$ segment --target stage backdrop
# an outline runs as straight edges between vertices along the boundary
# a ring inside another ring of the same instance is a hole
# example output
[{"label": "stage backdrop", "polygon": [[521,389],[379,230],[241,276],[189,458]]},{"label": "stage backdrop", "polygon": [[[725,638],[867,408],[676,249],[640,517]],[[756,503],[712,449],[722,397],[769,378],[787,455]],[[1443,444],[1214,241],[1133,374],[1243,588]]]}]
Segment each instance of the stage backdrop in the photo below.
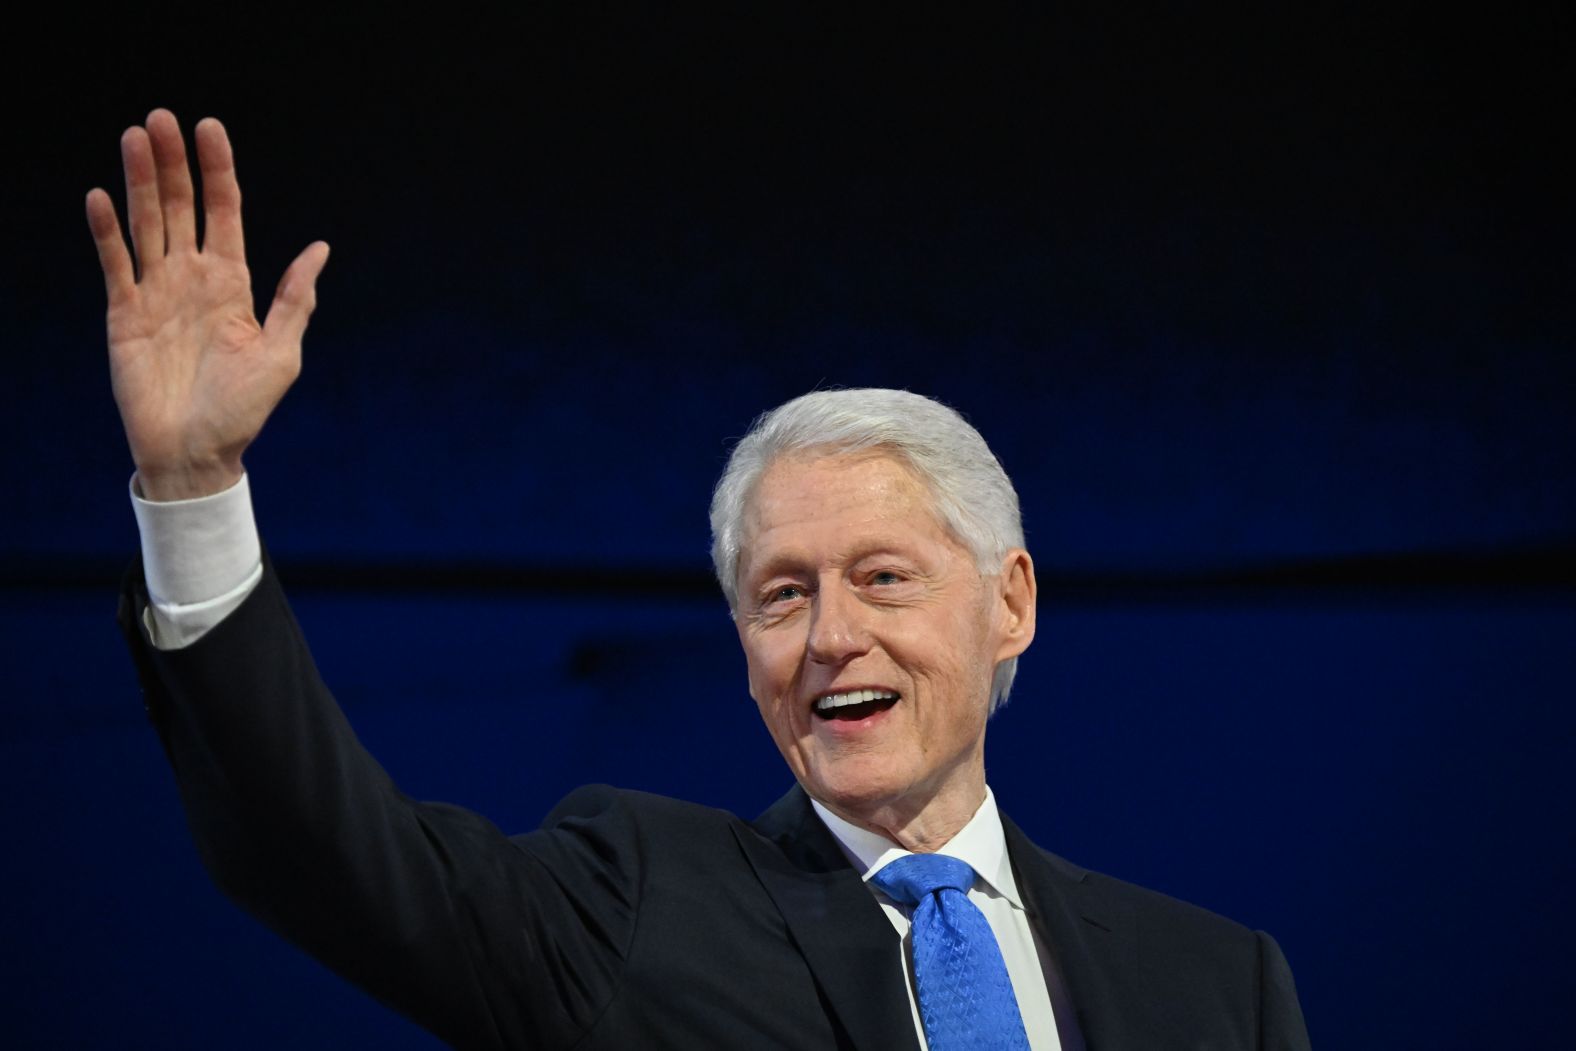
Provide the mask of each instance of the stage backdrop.
[{"label": "stage backdrop", "polygon": [[978,424],[1018,484],[1042,590],[1040,634],[990,735],[989,777],[1004,808],[1042,844],[1084,865],[1157,888],[1274,933],[1291,961],[1317,1047],[1568,1047],[1572,939],[1572,662],[1576,617],[1568,19],[1489,26],[1315,14],[880,27],[547,10],[499,24],[281,26],[266,18],[207,40],[209,20],[62,28],[39,45],[40,74],[15,84],[0,306],[9,509],[0,519],[0,634],[10,655],[0,759],[8,843],[0,1001],[14,1047],[431,1047],[432,1041],[294,951],[223,900],[202,872],[112,621],[117,578],[135,548],[126,453],[105,378],[101,290],[79,203],[89,185],[118,186],[117,134],[155,105],[226,119],[237,146],[254,276],[264,302],[292,254],[319,236],[334,245],[300,380],[248,458],[259,523],[324,671],[364,740],[409,794],[474,806],[509,831],[529,828],[569,788],[598,779],[756,814],[790,783],[748,697],[734,631],[708,573],[705,505],[730,443],[761,410],[815,387],[889,384],[941,397]]}]

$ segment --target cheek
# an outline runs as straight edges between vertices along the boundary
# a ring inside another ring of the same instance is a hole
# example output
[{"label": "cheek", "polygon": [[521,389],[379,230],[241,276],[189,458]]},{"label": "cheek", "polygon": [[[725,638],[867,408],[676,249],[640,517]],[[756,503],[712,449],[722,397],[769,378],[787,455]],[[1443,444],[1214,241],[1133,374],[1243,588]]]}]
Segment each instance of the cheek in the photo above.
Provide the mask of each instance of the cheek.
[{"label": "cheek", "polygon": [[776,695],[763,695],[765,699],[756,698],[756,706],[763,725],[776,748],[791,768],[797,770],[796,759],[797,743],[803,730],[795,725],[789,700]]},{"label": "cheek", "polygon": [[938,634],[917,641],[908,651],[916,656],[914,666],[924,676],[951,693],[960,694],[959,701],[968,699],[981,690],[988,699],[989,686],[995,667],[994,655],[989,646],[990,632],[979,617],[961,616],[950,620]]},{"label": "cheek", "polygon": [[799,664],[797,652],[789,640],[777,638],[764,639],[756,637],[743,640],[750,693],[766,716],[770,707],[785,693],[790,692]]}]

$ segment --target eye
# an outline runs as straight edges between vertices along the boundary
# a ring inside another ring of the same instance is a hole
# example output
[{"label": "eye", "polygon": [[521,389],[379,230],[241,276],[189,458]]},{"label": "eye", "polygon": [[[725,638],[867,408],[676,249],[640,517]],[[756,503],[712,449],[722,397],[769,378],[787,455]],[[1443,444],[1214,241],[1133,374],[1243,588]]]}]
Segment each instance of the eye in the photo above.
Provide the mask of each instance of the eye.
[{"label": "eye", "polygon": [[869,581],[874,585],[881,586],[889,586],[898,584],[902,582],[900,575],[893,571],[887,570],[883,570],[872,574]]},{"label": "eye", "polygon": [[766,599],[768,604],[794,601],[803,596],[803,589],[797,585],[789,584],[773,588],[767,595]]}]

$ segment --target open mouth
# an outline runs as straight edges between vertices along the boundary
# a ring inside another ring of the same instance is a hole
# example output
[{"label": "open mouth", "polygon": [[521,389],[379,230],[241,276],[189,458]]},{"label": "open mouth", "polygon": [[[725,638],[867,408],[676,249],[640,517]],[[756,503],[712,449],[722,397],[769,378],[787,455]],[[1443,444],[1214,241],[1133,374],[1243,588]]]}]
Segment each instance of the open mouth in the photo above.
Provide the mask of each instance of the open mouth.
[{"label": "open mouth", "polygon": [[879,689],[859,689],[822,696],[815,701],[813,711],[817,717],[830,720],[845,721],[857,721],[891,708],[899,699],[899,694],[894,691]]}]

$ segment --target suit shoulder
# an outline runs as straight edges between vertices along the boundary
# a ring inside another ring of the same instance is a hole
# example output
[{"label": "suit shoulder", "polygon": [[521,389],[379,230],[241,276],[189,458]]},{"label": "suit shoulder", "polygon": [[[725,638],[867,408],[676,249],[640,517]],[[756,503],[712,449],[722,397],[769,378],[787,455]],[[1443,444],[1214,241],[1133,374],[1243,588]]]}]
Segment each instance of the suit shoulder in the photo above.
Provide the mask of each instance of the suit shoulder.
[{"label": "suit shoulder", "polygon": [[711,829],[721,830],[742,825],[741,819],[730,812],[652,793],[620,788],[605,784],[590,784],[576,788],[559,801],[542,822],[541,829],[583,826],[589,822],[617,825],[668,832],[683,828],[699,831]]},{"label": "suit shoulder", "polygon": [[1181,935],[1194,934],[1215,944],[1233,944],[1245,951],[1256,952],[1255,933],[1245,925],[1202,907],[1155,890],[1101,873],[1090,871],[1087,878],[1092,892],[1124,907],[1131,921],[1139,931],[1161,927]]},{"label": "suit shoulder", "polygon": [[1212,953],[1244,954],[1244,958],[1255,958],[1258,952],[1257,934],[1249,927],[1207,909],[1156,890],[1082,867],[1026,840],[1036,858],[1049,868],[1054,882],[1089,921],[1150,943],[1159,940],[1181,947],[1208,947]]}]

